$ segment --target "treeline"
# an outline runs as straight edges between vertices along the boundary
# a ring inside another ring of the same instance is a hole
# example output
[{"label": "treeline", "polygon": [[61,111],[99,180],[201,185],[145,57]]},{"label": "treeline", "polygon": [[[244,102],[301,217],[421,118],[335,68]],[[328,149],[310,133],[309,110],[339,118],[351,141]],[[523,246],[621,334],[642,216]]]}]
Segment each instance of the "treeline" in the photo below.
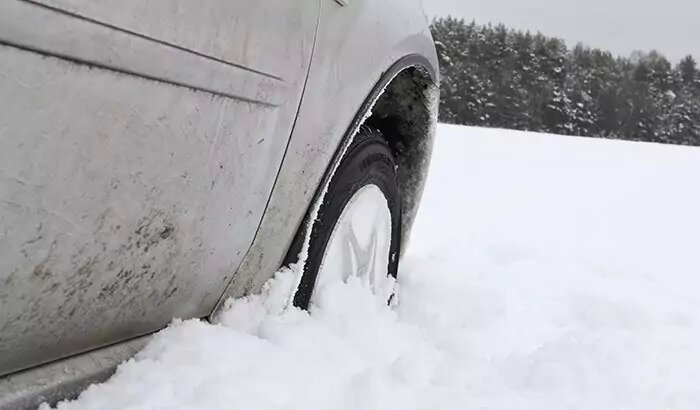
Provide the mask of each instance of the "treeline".
[{"label": "treeline", "polygon": [[695,61],[690,55],[674,66],[660,53],[635,53],[630,57],[615,57],[609,52],[578,45],[570,50],[561,39],[509,29],[504,26],[480,25],[449,17],[433,20],[432,31],[439,54],[442,76],[440,117],[442,122],[469,125],[506,128],[563,134],[690,145],[700,145],[700,75]]}]

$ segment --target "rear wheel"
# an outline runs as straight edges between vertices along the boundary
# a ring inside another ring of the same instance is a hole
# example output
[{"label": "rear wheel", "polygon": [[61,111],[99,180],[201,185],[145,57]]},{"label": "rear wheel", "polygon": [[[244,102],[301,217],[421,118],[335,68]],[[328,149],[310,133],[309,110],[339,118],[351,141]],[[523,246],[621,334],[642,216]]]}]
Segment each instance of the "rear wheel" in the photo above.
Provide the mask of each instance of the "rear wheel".
[{"label": "rear wheel", "polygon": [[[331,179],[327,192],[322,199],[317,216],[312,223],[307,259],[303,267],[303,275],[294,299],[294,306],[306,309],[322,289],[333,282],[343,282],[354,276],[369,286],[378,297],[390,299],[392,289],[387,289],[387,276],[397,276],[401,233],[401,203],[394,158],[386,142],[379,131],[363,126],[345,154]],[[303,228],[299,233],[291,252],[298,254],[306,232]]]}]

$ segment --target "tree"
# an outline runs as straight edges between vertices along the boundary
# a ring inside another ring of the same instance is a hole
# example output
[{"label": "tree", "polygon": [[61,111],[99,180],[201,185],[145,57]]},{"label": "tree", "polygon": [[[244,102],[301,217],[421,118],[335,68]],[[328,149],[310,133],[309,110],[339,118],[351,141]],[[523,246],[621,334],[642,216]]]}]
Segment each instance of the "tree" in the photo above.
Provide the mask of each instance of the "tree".
[{"label": "tree", "polygon": [[697,66],[696,62],[692,56],[688,55],[683,59],[681,61],[678,68],[680,72],[683,83],[690,84],[695,82],[697,78],[698,74]]},{"label": "tree", "polygon": [[449,17],[433,21],[432,28],[441,67],[441,121],[468,125],[500,127],[578,135],[693,145],[700,145],[700,74],[692,56],[686,57],[675,67],[659,52],[635,52],[629,58],[615,57],[610,52],[579,45],[569,50],[562,40],[541,34],[511,30],[502,25],[481,25]]}]

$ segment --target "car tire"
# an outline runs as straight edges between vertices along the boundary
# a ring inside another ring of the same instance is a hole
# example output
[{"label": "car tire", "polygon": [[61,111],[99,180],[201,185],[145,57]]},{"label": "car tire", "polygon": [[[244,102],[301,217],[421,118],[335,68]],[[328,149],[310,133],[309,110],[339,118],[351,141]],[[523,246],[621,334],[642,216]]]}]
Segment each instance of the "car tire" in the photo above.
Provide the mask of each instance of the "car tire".
[{"label": "car tire", "polygon": [[[401,198],[393,153],[379,130],[363,126],[353,139],[332,176],[325,195],[321,195],[320,207],[311,207],[318,210],[312,224],[305,262],[301,266],[302,276],[293,301],[296,307],[307,310],[314,297],[314,290],[320,287],[319,283],[332,274],[335,281],[338,272],[346,276],[354,275],[373,285],[379,275],[397,277],[401,242]],[[290,262],[297,260],[307,233],[310,215],[297,235],[290,253],[294,256]],[[382,295],[389,300],[392,293]]]}]

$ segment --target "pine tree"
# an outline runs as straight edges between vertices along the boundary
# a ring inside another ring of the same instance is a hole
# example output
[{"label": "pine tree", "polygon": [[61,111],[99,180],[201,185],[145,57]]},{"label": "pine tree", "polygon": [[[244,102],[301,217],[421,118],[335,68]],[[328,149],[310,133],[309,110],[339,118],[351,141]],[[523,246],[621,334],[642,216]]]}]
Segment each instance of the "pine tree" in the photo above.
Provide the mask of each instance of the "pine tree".
[{"label": "pine tree", "polygon": [[690,84],[695,82],[698,76],[698,71],[696,62],[692,56],[689,55],[682,59],[679,65],[679,69],[683,83]]}]

